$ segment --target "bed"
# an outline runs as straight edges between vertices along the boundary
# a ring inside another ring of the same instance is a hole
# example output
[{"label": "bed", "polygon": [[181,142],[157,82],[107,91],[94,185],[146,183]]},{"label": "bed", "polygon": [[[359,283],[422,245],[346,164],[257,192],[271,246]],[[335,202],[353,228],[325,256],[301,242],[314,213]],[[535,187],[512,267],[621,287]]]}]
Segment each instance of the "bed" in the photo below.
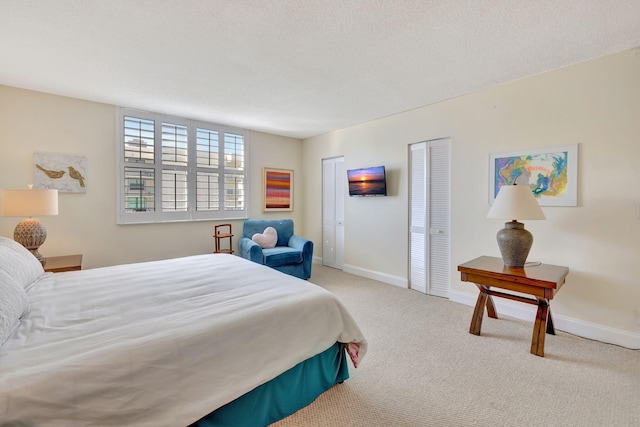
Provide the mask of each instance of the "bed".
[{"label": "bed", "polygon": [[357,367],[367,351],[367,342],[354,319],[334,295],[315,285],[230,254],[211,254],[53,274],[44,272],[24,256],[35,257],[11,240],[0,236],[0,292],[9,303],[2,311],[0,338],[0,426],[150,426],[269,425],[311,402],[318,394],[348,377],[347,359]]}]

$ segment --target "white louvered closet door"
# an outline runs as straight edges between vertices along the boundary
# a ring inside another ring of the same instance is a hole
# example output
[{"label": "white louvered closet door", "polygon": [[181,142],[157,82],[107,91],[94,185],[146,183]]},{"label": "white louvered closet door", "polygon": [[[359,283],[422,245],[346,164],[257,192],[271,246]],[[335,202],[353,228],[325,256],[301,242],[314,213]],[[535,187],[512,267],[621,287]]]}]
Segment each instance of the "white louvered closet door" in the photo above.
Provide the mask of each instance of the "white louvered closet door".
[{"label": "white louvered closet door", "polygon": [[344,166],[344,158],[342,157],[336,159],[335,168],[336,179],[335,194],[335,220],[336,224],[335,233],[335,250],[336,254],[335,261],[335,268],[343,270],[344,264],[344,235],[345,231],[344,220],[345,184],[346,178],[346,174]]},{"label": "white louvered closet door", "polygon": [[323,159],[323,247],[322,251],[323,257],[323,265],[339,269],[342,269],[344,265],[344,209],[345,183],[346,177],[344,167],[344,157]]},{"label": "white louvered closet door", "polygon": [[410,224],[409,235],[410,249],[409,282],[412,289],[435,296],[448,297],[450,282],[450,138],[411,144],[410,149]]}]

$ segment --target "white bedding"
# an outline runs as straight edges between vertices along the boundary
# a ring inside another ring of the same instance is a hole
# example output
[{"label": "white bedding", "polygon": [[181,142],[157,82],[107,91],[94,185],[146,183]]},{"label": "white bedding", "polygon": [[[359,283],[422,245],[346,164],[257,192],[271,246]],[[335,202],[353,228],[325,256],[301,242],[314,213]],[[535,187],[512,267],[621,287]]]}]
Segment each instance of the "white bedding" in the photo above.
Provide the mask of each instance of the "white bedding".
[{"label": "white bedding", "polygon": [[332,294],[315,285],[232,255],[212,254],[161,261],[45,275],[27,291],[31,306],[30,312],[16,331],[0,349],[0,421],[19,425],[72,427],[79,426],[185,426],[338,342],[360,344],[359,360],[366,354],[366,341],[352,317]]}]

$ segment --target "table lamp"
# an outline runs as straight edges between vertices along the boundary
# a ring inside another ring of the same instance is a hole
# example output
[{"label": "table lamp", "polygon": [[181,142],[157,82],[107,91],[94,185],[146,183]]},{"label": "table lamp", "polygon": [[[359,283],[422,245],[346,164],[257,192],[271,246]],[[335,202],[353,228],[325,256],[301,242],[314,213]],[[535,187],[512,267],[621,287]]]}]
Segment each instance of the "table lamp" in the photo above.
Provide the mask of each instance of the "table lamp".
[{"label": "table lamp", "polygon": [[28,217],[20,221],[15,228],[14,233],[14,240],[21,244],[26,248],[44,265],[46,260],[38,251],[39,247],[45,242],[47,235],[46,227],[37,219],[32,217],[37,216],[58,215],[58,189],[37,190],[27,189],[23,190],[9,189],[0,190],[0,216],[7,216]]},{"label": "table lamp", "polygon": [[488,218],[511,219],[511,221],[505,223],[505,228],[500,230],[497,234],[497,241],[505,266],[510,267],[524,267],[525,263],[533,242],[533,236],[529,231],[524,229],[524,225],[516,220],[535,220],[546,219],[544,214],[528,185],[504,185],[500,188],[497,196],[487,215]]}]

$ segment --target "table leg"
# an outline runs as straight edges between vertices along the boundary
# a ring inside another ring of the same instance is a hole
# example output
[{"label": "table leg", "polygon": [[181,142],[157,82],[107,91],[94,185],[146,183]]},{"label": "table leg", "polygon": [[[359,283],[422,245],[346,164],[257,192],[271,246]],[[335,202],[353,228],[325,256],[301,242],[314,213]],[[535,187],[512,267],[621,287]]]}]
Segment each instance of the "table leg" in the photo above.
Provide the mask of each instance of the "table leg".
[{"label": "table leg", "polygon": [[550,307],[548,308],[547,323],[546,331],[548,334],[555,335],[555,330],[553,322],[552,315]]},{"label": "table leg", "polygon": [[498,318],[493,299],[491,295],[487,295],[487,300],[486,305],[488,316],[492,318],[497,319]]},{"label": "table leg", "polygon": [[549,311],[549,304],[547,299],[538,299],[538,308],[535,321],[531,347],[531,353],[544,358],[544,344],[547,325],[547,319]]},{"label": "table leg", "polygon": [[[490,296],[486,292],[486,288],[483,286],[477,285],[480,291],[478,297],[474,311],[470,326],[469,333],[476,335],[480,335],[482,321],[484,313],[484,309],[488,299]],[[493,301],[491,304],[493,305]]]},{"label": "table leg", "polygon": [[[487,312],[489,317],[496,319],[498,318],[494,303],[493,298],[491,295],[487,294],[486,303]],[[476,284],[481,293],[484,290],[488,290],[491,288],[488,286],[480,285]]]}]

